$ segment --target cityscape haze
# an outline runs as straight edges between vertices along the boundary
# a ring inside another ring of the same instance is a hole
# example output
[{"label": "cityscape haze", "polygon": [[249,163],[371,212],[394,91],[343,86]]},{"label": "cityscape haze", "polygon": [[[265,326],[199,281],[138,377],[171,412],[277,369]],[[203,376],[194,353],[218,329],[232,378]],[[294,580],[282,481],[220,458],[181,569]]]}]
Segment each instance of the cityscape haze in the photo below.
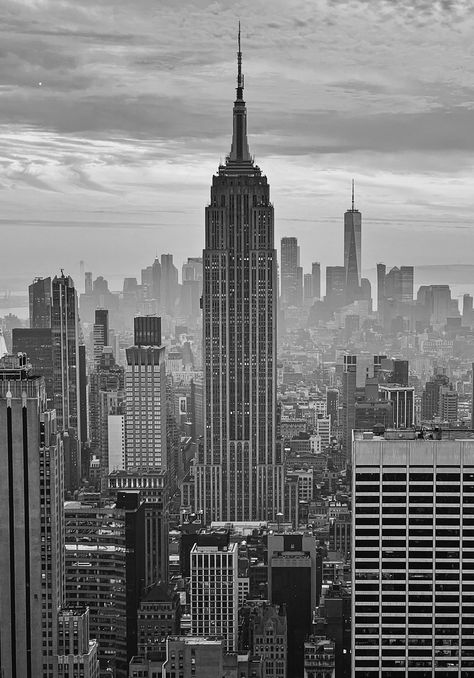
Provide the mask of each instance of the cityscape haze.
[{"label": "cityscape haze", "polygon": [[0,299],[0,674],[2,678],[464,678],[474,675],[474,280],[472,215],[472,87],[470,71],[474,9],[465,1],[290,0],[271,4],[212,0],[113,3],[8,0],[4,9],[0,122],[3,134]]}]

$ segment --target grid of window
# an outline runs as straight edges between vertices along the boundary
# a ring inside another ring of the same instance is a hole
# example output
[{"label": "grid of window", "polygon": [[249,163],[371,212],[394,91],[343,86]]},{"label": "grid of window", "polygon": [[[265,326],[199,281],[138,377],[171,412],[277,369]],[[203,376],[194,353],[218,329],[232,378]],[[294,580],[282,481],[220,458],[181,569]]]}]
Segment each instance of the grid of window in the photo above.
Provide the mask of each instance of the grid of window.
[{"label": "grid of window", "polygon": [[[354,542],[353,649],[354,675],[360,677],[415,675],[474,676],[474,443],[451,441],[431,443],[445,448],[442,457],[443,464],[412,463],[423,459],[422,449],[428,441],[412,441],[414,451],[410,464],[395,466],[393,453],[389,465],[357,465],[357,452],[372,441],[355,441],[354,494]],[[464,464],[460,444],[472,447],[471,465]],[[383,441],[383,447],[393,446],[396,441]],[[451,456],[447,444],[454,450]]]}]

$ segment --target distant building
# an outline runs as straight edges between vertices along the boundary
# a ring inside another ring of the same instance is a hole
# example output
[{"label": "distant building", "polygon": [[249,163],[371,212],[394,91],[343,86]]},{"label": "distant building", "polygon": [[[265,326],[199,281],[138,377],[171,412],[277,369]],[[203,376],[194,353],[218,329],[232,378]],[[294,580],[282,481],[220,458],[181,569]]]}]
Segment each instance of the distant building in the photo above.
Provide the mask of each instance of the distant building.
[{"label": "distant building", "polygon": [[321,298],[321,267],[319,262],[312,262],[312,286],[313,296],[316,300]]},{"label": "distant building", "polygon": [[346,303],[351,303],[360,298],[361,286],[361,213],[354,206],[354,181],[352,184],[352,208],[344,213],[344,260],[345,282],[345,289]]},{"label": "distant building", "polygon": [[346,273],[344,266],[326,266],[326,292],[325,301],[330,311],[334,311],[345,305],[346,299],[345,295]]},{"label": "distant building", "polygon": [[30,328],[35,329],[47,329],[51,328],[51,316],[52,298],[51,277],[46,278],[35,278],[33,282],[29,287],[29,312]]},{"label": "distant building", "polygon": [[299,248],[296,237],[283,237],[281,241],[280,274],[281,294],[281,303],[283,307],[294,306],[298,306],[299,297],[298,290],[298,267],[300,266],[299,259]]},{"label": "distant building", "polygon": [[163,582],[151,588],[143,597],[138,608],[137,625],[137,638],[138,654],[148,659],[166,659],[166,637],[179,635],[180,628],[181,612],[180,595],[172,588]]},{"label": "distant building", "polygon": [[127,469],[144,468],[167,469],[166,428],[166,393],[165,348],[161,343],[161,326],[159,317],[135,318],[134,345],[126,349],[127,363],[125,374],[125,464]]}]

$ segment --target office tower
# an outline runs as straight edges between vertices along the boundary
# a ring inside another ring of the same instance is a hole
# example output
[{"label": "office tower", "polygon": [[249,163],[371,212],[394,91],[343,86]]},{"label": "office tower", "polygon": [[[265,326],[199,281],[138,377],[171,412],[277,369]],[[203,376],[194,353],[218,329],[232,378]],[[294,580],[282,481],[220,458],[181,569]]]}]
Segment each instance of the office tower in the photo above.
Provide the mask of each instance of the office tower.
[{"label": "office tower", "polygon": [[[208,678],[221,678],[225,675],[229,675],[226,670],[226,664],[225,645],[222,640],[202,637],[184,636],[172,636],[166,639],[166,660],[163,665],[163,677],[170,678],[179,674],[183,678],[190,678],[202,676]],[[179,666],[179,673],[176,672]]]},{"label": "office tower", "polygon": [[312,274],[308,273],[309,274],[304,274],[303,281],[303,293],[304,301],[310,301],[314,298],[313,291]]},{"label": "office tower", "polygon": [[79,341],[79,322],[77,304],[77,297],[72,278],[63,274],[54,278],[52,284],[52,308],[51,321],[53,352],[53,372],[54,402],[59,430],[65,430],[72,428],[79,430],[79,405],[78,401],[79,389],[78,351]]},{"label": "office tower", "polygon": [[29,312],[30,328],[39,329],[46,329],[51,327],[51,308],[52,304],[51,277],[46,278],[35,278],[33,282],[29,287]]},{"label": "office tower", "polygon": [[331,432],[331,416],[318,415],[315,421],[315,425],[316,435],[320,437],[322,446],[326,446],[330,444]]},{"label": "office tower", "polygon": [[326,410],[327,414],[331,419],[331,426],[335,428],[338,424],[339,392],[337,389],[327,389],[326,396]]},{"label": "office tower", "polygon": [[128,663],[137,650],[137,610],[144,590],[145,564],[144,547],[145,535],[144,506],[137,491],[117,492],[117,500],[114,505],[102,506],[69,502],[65,503],[66,563],[66,599],[68,604],[74,607],[89,607],[91,634],[98,639],[101,671],[107,670],[118,678],[127,678]]},{"label": "office tower", "polygon": [[123,468],[122,450],[124,443],[124,439],[122,435],[124,412],[124,368],[116,364],[111,347],[104,347],[99,363],[94,371],[90,373],[89,408],[91,451],[100,461],[100,473],[103,478],[116,467]]},{"label": "office tower", "polygon": [[303,670],[304,640],[311,630],[312,611],[317,605],[319,598],[317,570],[317,559],[316,542],[311,534],[268,534],[268,577],[269,597],[271,602],[276,605],[285,605],[287,617],[288,669],[288,676],[302,676]]},{"label": "office tower", "polygon": [[161,319],[157,317],[135,317],[134,330],[134,346],[126,349],[127,364],[125,372],[125,425],[126,429],[125,448],[125,464],[127,469],[140,468],[167,468],[166,437],[166,395],[165,348],[161,343]]},{"label": "office tower", "polygon": [[357,357],[353,356],[345,355],[343,369],[343,397],[342,410],[343,438],[346,455],[350,455],[352,436],[352,431],[355,426],[355,411],[356,389],[357,365]]},{"label": "office tower", "polygon": [[103,348],[109,345],[108,339],[109,329],[108,309],[95,309],[95,322],[93,326],[93,349],[94,365],[96,366],[99,364]]},{"label": "office tower", "polygon": [[474,363],[471,363],[471,429],[474,430]]},{"label": "office tower", "polygon": [[456,423],[458,419],[458,393],[454,391],[452,385],[440,387],[439,398],[438,415],[442,421],[452,424]]},{"label": "office tower", "polygon": [[202,294],[203,267],[202,258],[193,257],[195,258],[188,258],[187,262],[183,264],[182,269],[181,307],[182,312],[185,317],[192,319],[197,319],[200,315],[200,301]]},{"label": "office tower", "polygon": [[92,272],[86,272],[85,275],[85,294],[87,295],[92,294],[93,290],[92,276]]},{"label": "office tower", "polygon": [[463,297],[462,318],[462,322],[463,326],[469,327],[473,321],[474,317],[473,302],[473,297],[468,294],[464,294]]},{"label": "office tower", "polygon": [[138,638],[137,642],[138,654],[148,659],[166,659],[166,637],[180,635],[181,606],[179,593],[172,587],[163,582],[149,589],[142,599],[138,608],[137,631]]},{"label": "office tower", "polygon": [[293,237],[283,237],[281,240],[281,259],[280,264],[281,276],[280,280],[281,288],[281,303],[283,307],[294,306],[298,306],[298,278],[299,256],[299,248],[297,242],[297,238]]},{"label": "office tower", "polygon": [[467,440],[446,439],[436,440],[420,439],[415,432],[397,432],[396,436],[385,435],[367,439],[367,434],[355,436],[352,463],[352,494],[355,506],[352,525],[355,538],[352,561],[352,677],[393,675],[454,676],[470,676],[474,668],[473,647],[474,624],[472,592],[474,577],[474,534],[472,508],[474,497],[474,440]]},{"label": "office tower", "polygon": [[378,263],[376,269],[377,267],[377,311],[379,319],[383,319],[384,311],[384,304],[386,296],[385,290],[386,272],[386,266],[382,263]]},{"label": "office tower", "polygon": [[449,378],[443,374],[435,374],[431,380],[426,382],[424,390],[422,394],[421,411],[421,417],[422,421],[428,421],[439,415],[440,395],[440,390],[441,388],[449,385]]},{"label": "office tower", "polygon": [[170,315],[174,315],[176,310],[176,304],[178,297],[179,288],[178,285],[178,271],[173,262],[173,254],[161,254],[161,285],[160,298],[161,306],[164,312]]},{"label": "office tower", "polygon": [[214,637],[222,637],[227,652],[237,651],[238,625],[238,545],[234,542],[227,547],[221,548],[214,546],[199,546],[195,544],[191,551],[191,577],[190,586],[191,608],[191,634],[195,636]]},{"label": "office tower", "polygon": [[57,432],[55,412],[46,410],[44,378],[30,375],[25,355],[4,357],[0,362],[0,451],[3,467],[0,476],[0,528],[1,534],[0,565],[0,638],[2,675],[18,678],[35,678],[39,673],[45,678],[55,678],[57,674],[58,639],[57,634],[57,615],[63,600],[64,577],[63,488],[62,453],[60,438]]},{"label": "office tower", "polygon": [[87,369],[86,348],[84,344],[80,344],[78,347],[78,361],[79,383],[79,390],[78,394],[79,400],[79,419],[80,423],[79,432],[79,437],[83,446],[89,438],[88,405],[88,395],[87,391],[88,383]]},{"label": "office tower", "polygon": [[415,423],[414,387],[402,386],[392,384],[382,385],[379,386],[380,397],[392,403],[393,427],[403,429],[411,428]]},{"label": "office tower", "polygon": [[[296,299],[296,306],[301,307],[303,304],[304,295],[303,297],[303,268],[298,265],[297,270],[297,276]],[[299,255],[299,246],[298,248],[298,257]]]},{"label": "office tower", "polygon": [[124,492],[140,490],[140,495],[144,502],[145,530],[144,544],[145,554],[144,585],[146,589],[159,583],[168,581],[168,553],[169,531],[169,489],[167,473],[163,471],[151,469],[141,469],[134,471],[115,470],[111,472],[108,479],[108,483],[111,496],[117,497],[118,492]]},{"label": "office tower", "polygon": [[390,381],[395,384],[402,386],[408,386],[409,380],[409,364],[408,360],[393,360],[393,369],[391,379]]},{"label": "office tower", "polygon": [[96,640],[89,640],[89,608],[67,608],[60,610],[58,616],[58,678],[69,678],[69,676],[81,676],[81,678],[99,678],[98,644]]},{"label": "office tower", "polygon": [[345,268],[342,266],[328,266],[326,269],[326,292],[325,301],[330,311],[336,310],[342,307],[346,303],[345,292],[345,277],[346,279]]},{"label": "office tower", "polygon": [[205,443],[199,446],[195,471],[196,510],[204,511],[204,520],[267,520],[283,509],[284,469],[281,446],[276,443],[276,257],[273,238],[273,213],[267,180],[253,161],[248,149],[246,129],[246,107],[243,98],[243,77],[241,73],[241,53],[239,47],[237,93],[233,114],[233,137],[230,155],[213,178],[210,204],[206,209],[206,230],[204,254],[203,341],[205,416]]},{"label": "office tower", "polygon": [[321,298],[321,267],[319,262],[312,262],[312,282],[313,296],[316,300]]},{"label": "office tower", "polygon": [[346,211],[344,215],[344,260],[345,280],[346,302],[350,303],[359,298],[361,283],[361,213],[354,206],[354,180],[352,183],[352,204],[351,209]]},{"label": "office tower", "polygon": [[413,301],[414,291],[414,266],[400,266],[400,286],[401,296],[400,301],[404,302],[408,302]]},{"label": "office tower", "polygon": [[53,372],[52,339],[51,328],[13,328],[12,333],[12,354],[25,353],[32,368],[32,374],[44,377],[47,398],[49,402],[48,404],[52,406],[53,389]]}]

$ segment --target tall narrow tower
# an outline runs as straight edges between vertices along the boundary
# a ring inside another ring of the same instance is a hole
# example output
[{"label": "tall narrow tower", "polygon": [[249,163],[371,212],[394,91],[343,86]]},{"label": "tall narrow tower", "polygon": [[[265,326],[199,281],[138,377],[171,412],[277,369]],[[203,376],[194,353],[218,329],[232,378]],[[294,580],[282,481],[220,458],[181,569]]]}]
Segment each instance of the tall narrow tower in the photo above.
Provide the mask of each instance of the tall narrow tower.
[{"label": "tall narrow tower", "polygon": [[352,181],[352,198],[351,209],[345,212],[344,217],[344,259],[346,294],[346,303],[351,303],[360,297],[361,277],[361,213],[354,206],[354,181]]},{"label": "tall narrow tower", "polygon": [[230,154],[213,178],[209,205],[206,209],[205,248],[203,254],[203,340],[205,391],[204,403],[205,429],[204,441],[198,452],[195,477],[196,483],[196,510],[203,511],[205,520],[234,521],[272,519],[283,507],[283,468],[281,447],[276,440],[276,354],[277,276],[273,216],[267,180],[249,153],[246,128],[246,107],[243,97],[244,80],[241,68],[240,33],[239,29],[237,93],[233,113],[233,136]]}]

